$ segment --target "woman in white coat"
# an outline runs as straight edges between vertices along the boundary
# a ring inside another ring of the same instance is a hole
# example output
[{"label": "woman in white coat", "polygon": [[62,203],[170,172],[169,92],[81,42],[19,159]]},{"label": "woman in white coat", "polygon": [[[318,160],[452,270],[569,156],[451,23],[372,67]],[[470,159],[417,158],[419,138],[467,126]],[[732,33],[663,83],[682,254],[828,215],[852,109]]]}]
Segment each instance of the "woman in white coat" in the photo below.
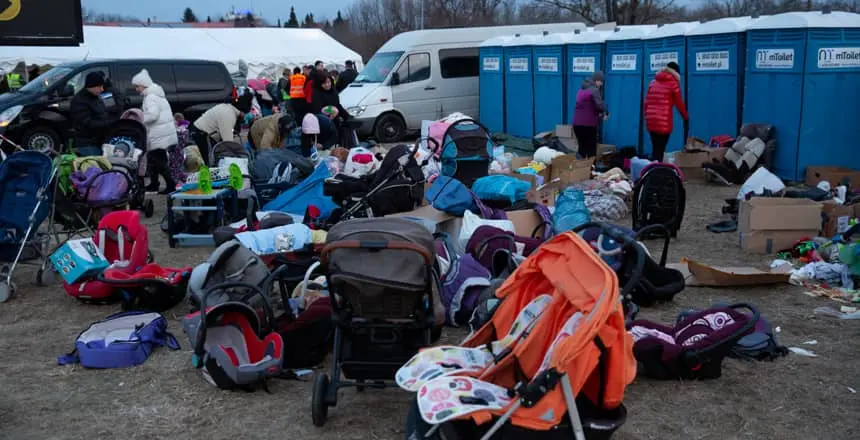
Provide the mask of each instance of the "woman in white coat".
[{"label": "woman in white coat", "polygon": [[132,78],[132,83],[143,97],[142,109],[144,114],[144,124],[147,129],[147,155],[150,183],[146,188],[147,191],[159,191],[159,175],[165,179],[166,187],[162,193],[168,193],[175,190],[175,182],[173,182],[169,168],[167,149],[178,144],[177,132],[173,114],[162,87],[154,83],[147,70],[143,69]]}]

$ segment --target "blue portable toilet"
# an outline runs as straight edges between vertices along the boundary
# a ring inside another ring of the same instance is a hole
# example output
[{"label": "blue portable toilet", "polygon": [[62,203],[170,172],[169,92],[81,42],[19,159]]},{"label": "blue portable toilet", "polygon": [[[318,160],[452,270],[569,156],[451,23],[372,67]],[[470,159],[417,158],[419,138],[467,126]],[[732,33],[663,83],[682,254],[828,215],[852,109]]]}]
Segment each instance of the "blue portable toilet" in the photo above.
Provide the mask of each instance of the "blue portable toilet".
[{"label": "blue portable toilet", "polygon": [[566,64],[566,106],[565,121],[575,123],[573,119],[577,94],[584,79],[590,78],[595,71],[605,71],[604,64],[605,44],[606,38],[613,33],[607,30],[592,30],[575,32],[567,45]]},{"label": "blue portable toilet", "polygon": [[491,133],[505,133],[505,87],[504,56],[503,49],[505,42],[512,37],[494,37],[481,44],[479,48],[480,63],[479,80],[479,113],[478,120],[488,128]]},{"label": "blue portable toilet", "polygon": [[533,55],[534,75],[534,129],[536,133],[555,130],[556,125],[564,123],[565,109],[564,77],[565,51],[565,46],[572,34],[545,34],[534,37]]},{"label": "blue portable toilet", "polygon": [[609,118],[603,123],[604,142],[621,147],[631,146],[638,149],[640,141],[640,134],[643,82],[643,45],[642,38],[655,30],[657,26],[626,26],[617,29],[606,38],[605,51],[605,64],[607,68],[605,72],[604,99],[610,114]]},{"label": "blue portable toilet", "polygon": [[860,97],[860,16],[851,13],[793,12],[761,18],[749,26],[747,38],[747,69],[743,111],[744,121],[774,124],[777,143],[771,165],[771,171],[781,178],[789,180],[802,180],[807,167],[811,165],[824,165],[860,168],[860,157],[857,153],[856,143],[860,133],[860,109],[857,104]]},{"label": "blue portable toilet", "polygon": [[757,19],[749,17],[732,17],[706,22],[687,32],[687,65],[689,70],[687,74],[687,104],[690,115],[690,136],[696,136],[707,141],[713,136],[722,135],[736,136],[742,123],[741,113],[746,55],[746,28]]},{"label": "blue portable toilet", "polygon": [[[645,65],[643,83],[643,101],[651,82],[657,73],[670,62],[676,62],[680,67],[680,85],[682,96],[686,104],[687,89],[686,78],[687,71],[686,60],[686,33],[700,24],[693,22],[682,22],[662,25],[644,38],[644,61]],[[670,136],[665,152],[669,152],[681,150],[685,142],[683,130],[683,119],[677,109],[673,109],[673,130]],[[651,140],[645,124],[643,111],[641,129],[642,134],[641,153],[645,156],[651,156],[653,149]]]},{"label": "blue portable toilet", "polygon": [[508,134],[513,136],[531,138],[535,135],[534,112],[534,81],[532,56],[533,52],[532,45],[536,37],[518,35],[505,42],[503,49],[505,64],[505,126]]}]

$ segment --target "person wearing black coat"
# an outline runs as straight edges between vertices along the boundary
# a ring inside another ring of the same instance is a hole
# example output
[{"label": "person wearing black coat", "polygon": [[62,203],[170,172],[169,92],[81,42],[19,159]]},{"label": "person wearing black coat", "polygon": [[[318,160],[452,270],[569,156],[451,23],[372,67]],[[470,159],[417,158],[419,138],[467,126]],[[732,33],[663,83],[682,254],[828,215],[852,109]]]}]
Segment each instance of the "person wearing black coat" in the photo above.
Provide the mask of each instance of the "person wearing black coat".
[{"label": "person wearing black coat", "polygon": [[81,156],[97,156],[102,154],[101,148],[108,129],[114,121],[110,116],[106,107],[100,96],[104,90],[105,78],[100,72],[91,72],[85,78],[84,88],[79,91],[72,99],[70,103],[70,112],[73,125],[75,129],[74,142],[75,153]]},{"label": "person wearing black coat", "polygon": [[354,82],[358,74],[355,68],[353,61],[349,60],[346,63],[346,69],[340,73],[336,86],[337,92],[339,93],[346,89],[352,82]]},{"label": "person wearing black coat", "polygon": [[320,81],[315,81],[313,94],[310,108],[310,112],[316,114],[321,114],[323,109],[328,106],[334,106],[337,110],[337,115],[331,119],[339,118],[344,119],[348,119],[349,115],[346,110],[342,107],[337,93],[333,86],[333,82],[331,78],[327,76],[322,76]]}]

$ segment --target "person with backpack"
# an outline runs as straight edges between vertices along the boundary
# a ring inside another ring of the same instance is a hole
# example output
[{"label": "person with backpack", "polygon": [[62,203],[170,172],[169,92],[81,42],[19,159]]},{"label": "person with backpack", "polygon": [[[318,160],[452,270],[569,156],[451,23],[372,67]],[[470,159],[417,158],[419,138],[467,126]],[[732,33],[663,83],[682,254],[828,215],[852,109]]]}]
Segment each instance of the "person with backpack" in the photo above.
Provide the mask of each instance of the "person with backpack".
[{"label": "person with backpack", "polygon": [[573,129],[577,140],[578,152],[585,159],[596,156],[597,152],[598,128],[600,120],[608,115],[607,109],[602,97],[601,88],[604,82],[604,74],[600,71],[595,71],[590,78],[583,80],[581,87],[576,96],[573,124]]},{"label": "person with backpack", "polygon": [[681,94],[680,83],[680,66],[675,62],[670,62],[656,74],[649,86],[644,103],[644,118],[653,146],[652,159],[662,163],[667,144],[673,129],[673,106],[677,108],[684,121],[684,138],[686,138],[689,124],[688,113]]}]

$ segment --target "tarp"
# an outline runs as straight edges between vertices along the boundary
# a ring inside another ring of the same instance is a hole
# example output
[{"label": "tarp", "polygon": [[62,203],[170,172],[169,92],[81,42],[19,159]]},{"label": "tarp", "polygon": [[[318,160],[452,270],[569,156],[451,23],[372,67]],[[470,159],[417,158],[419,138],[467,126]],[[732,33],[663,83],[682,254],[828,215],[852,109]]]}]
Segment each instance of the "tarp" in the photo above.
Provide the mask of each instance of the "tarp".
[{"label": "tarp", "polygon": [[101,59],[153,58],[158,59],[198,59],[224,62],[230,72],[237,72],[240,58],[248,64],[250,78],[265,77],[279,77],[282,69],[308,64],[321,60],[330,68],[342,69],[346,60],[354,60],[360,69],[362,65],[361,56],[335,40],[320,29],[250,28],[169,28],[84,26],[84,43],[78,47],[0,47],[0,69],[10,71],[20,62],[42,65],[74,61]]}]

